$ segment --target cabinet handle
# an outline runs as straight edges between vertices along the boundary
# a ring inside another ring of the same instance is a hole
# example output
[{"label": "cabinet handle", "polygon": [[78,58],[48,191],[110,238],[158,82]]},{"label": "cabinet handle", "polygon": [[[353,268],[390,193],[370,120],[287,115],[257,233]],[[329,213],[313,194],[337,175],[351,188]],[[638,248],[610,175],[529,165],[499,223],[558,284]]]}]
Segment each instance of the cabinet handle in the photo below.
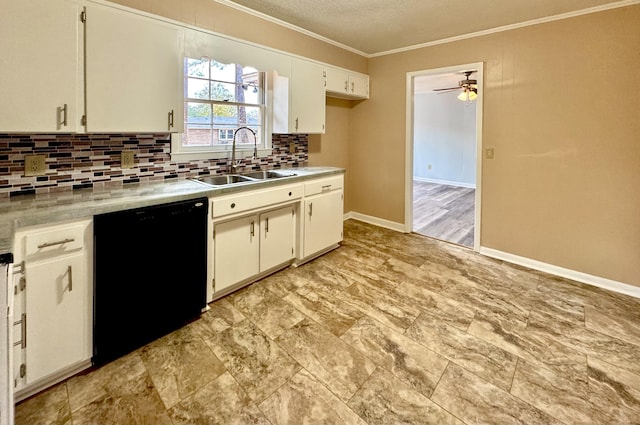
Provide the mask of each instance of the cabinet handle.
[{"label": "cabinet handle", "polygon": [[269,231],[269,218],[267,218],[269,217],[265,218],[265,236]]},{"label": "cabinet handle", "polygon": [[309,206],[309,217],[313,216],[312,215],[312,211],[313,203],[310,203]]},{"label": "cabinet handle", "polygon": [[255,235],[255,224],[253,220],[250,225],[250,234],[253,238]]},{"label": "cabinet handle", "polygon": [[174,110],[171,110],[168,114],[168,127],[169,131],[173,126],[174,128]]},{"label": "cabinet handle", "polygon": [[69,281],[68,288],[69,286],[69,291],[70,293],[73,289],[72,274],[72,267],[73,266],[69,265],[67,270]]},{"label": "cabinet handle", "polygon": [[323,192],[331,190],[332,185],[330,184],[328,185],[324,185],[321,187],[321,191]]},{"label": "cabinet handle", "polygon": [[351,91],[353,94],[354,90],[354,82],[352,82],[351,85]]},{"label": "cabinet handle", "polygon": [[346,93],[348,90],[348,81],[345,81],[345,89],[344,89]]},{"label": "cabinet handle", "polygon": [[26,348],[27,338],[26,317],[26,313],[22,313],[21,318],[22,319],[13,323],[14,326],[20,324],[21,326],[21,340],[19,341],[14,342],[13,346],[18,346],[18,345],[22,348],[20,349],[24,349]]},{"label": "cabinet handle", "polygon": [[49,242],[38,245],[37,248],[40,249],[58,245],[61,245],[67,243],[74,242],[75,239],[73,238],[68,238],[63,240],[54,242]]},{"label": "cabinet handle", "polygon": [[61,109],[62,115],[61,126],[67,126],[67,113],[68,107],[65,103]]},{"label": "cabinet handle", "polygon": [[295,123],[295,129],[297,132],[298,128],[298,118],[296,118]]}]

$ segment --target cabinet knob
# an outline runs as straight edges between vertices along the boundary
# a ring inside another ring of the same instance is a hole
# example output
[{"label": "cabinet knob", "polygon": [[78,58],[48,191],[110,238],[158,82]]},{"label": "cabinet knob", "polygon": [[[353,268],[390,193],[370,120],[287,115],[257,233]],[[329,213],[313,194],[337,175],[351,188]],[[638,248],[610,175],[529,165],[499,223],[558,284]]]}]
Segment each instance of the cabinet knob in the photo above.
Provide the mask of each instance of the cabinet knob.
[{"label": "cabinet knob", "polygon": [[231,209],[235,208],[236,204],[235,203],[231,203],[230,208],[233,208]]}]

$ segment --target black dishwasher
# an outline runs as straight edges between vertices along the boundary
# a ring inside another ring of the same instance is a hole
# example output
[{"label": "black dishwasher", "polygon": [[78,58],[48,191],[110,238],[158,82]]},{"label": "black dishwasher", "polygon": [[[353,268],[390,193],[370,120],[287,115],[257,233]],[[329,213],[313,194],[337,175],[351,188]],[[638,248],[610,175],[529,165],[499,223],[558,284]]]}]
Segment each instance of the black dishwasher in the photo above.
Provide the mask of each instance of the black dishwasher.
[{"label": "black dishwasher", "polygon": [[192,200],[176,202],[100,215],[94,217],[94,288],[93,363],[98,366],[115,359],[181,327],[199,316],[206,303],[207,241],[207,197]]}]

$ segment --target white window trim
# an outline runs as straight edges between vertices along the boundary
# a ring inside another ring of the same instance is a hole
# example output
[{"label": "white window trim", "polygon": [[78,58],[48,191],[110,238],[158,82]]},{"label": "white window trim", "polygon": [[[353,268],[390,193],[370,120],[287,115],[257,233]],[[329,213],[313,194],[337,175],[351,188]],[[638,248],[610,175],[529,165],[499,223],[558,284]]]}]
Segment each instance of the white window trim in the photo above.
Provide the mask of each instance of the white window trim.
[{"label": "white window trim", "polygon": [[[182,133],[171,133],[171,161],[176,162],[181,162],[193,160],[202,160],[227,158],[230,160],[232,152],[230,144],[228,150],[219,149],[215,150],[199,148],[196,147],[187,149],[182,146]],[[240,159],[252,157],[254,150],[253,146],[243,145],[241,146],[236,146],[236,157]],[[271,155],[273,151],[271,147],[271,132],[267,133],[267,148],[257,148],[259,158]]]},{"label": "white window trim", "polygon": [[[170,157],[172,162],[182,162],[196,160],[231,158],[232,152],[232,145],[225,145],[226,149],[220,146],[214,147],[209,146],[203,147],[184,147],[182,144],[182,133],[171,133],[171,148]],[[257,151],[258,157],[263,157],[272,155],[273,151],[272,146],[273,108],[272,88],[269,86],[271,79],[268,71],[260,71],[265,72],[264,85],[265,108],[264,119],[262,125],[265,142],[265,144],[258,147]],[[238,145],[236,148],[236,158],[240,159],[252,157],[254,152],[254,145]]]}]

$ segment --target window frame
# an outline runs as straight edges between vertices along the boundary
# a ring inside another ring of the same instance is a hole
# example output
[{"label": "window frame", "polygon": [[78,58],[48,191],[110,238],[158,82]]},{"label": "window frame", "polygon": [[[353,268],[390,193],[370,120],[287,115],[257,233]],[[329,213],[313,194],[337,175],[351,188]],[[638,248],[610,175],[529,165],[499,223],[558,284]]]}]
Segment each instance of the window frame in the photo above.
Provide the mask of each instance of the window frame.
[{"label": "window frame", "polygon": [[[225,63],[217,61],[214,57],[190,58],[186,56],[182,57],[184,71],[181,76],[185,89],[181,96],[183,108],[186,108],[187,103],[194,101],[213,105],[222,104],[233,106],[243,106],[261,109],[262,143],[258,144],[258,157],[272,155],[272,103],[269,97],[270,90],[268,86],[269,80],[268,73],[250,65],[243,65],[243,67],[250,67],[256,69],[261,80],[262,100],[259,104],[232,102],[234,101],[224,102],[208,99],[193,99],[187,97],[185,80],[190,77],[186,72],[185,63],[187,59],[204,59],[221,63],[225,65],[232,65],[237,63]],[[171,133],[171,161],[205,160],[210,159],[229,158],[232,150],[232,143],[206,146],[186,146],[182,144],[183,133]],[[252,157],[254,151],[254,145],[236,145],[236,158]],[[204,79],[213,82],[219,82],[210,75]],[[187,128],[187,123],[185,118],[184,132]],[[234,82],[222,82],[225,83],[238,84]]]}]

